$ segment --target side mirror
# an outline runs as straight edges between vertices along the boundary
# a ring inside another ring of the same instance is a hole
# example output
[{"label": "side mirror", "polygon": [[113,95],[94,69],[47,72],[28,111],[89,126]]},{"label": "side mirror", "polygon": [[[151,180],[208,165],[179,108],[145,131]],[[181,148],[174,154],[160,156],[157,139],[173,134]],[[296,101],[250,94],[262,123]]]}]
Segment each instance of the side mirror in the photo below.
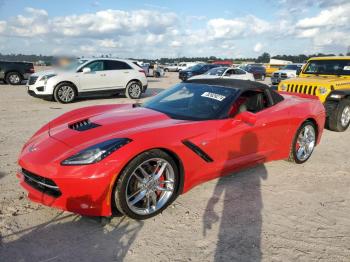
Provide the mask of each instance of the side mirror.
[{"label": "side mirror", "polygon": [[256,115],[250,112],[246,111],[244,112],[243,112],[237,115],[234,119],[235,120],[241,122],[243,122],[249,125],[255,125],[256,121]]},{"label": "side mirror", "polygon": [[298,68],[296,72],[296,75],[300,75],[301,71],[301,68]]},{"label": "side mirror", "polygon": [[90,71],[92,70],[88,67],[84,67],[86,68],[83,68],[82,72],[85,74],[92,72]]}]

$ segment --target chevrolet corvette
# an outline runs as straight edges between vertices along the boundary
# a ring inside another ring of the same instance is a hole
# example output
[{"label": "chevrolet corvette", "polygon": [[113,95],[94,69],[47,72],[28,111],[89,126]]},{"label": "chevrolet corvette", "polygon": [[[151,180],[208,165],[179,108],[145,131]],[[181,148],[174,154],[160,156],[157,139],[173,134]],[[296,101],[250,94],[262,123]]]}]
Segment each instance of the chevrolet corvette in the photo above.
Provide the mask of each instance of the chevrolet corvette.
[{"label": "chevrolet corvette", "polygon": [[251,81],[226,79],[199,79],[180,83],[164,91],[142,104],[120,104],[91,106],[71,111],[51,121],[36,132],[23,147],[18,160],[20,168],[17,175],[31,200],[49,206],[89,216],[111,216],[116,213],[121,213],[135,219],[146,219],[161,212],[174,201],[176,197],[203,182],[252,166],[275,160],[285,159],[298,164],[307,162],[321,138],[325,120],[325,109],[318,99],[306,95],[278,93],[264,84]]}]

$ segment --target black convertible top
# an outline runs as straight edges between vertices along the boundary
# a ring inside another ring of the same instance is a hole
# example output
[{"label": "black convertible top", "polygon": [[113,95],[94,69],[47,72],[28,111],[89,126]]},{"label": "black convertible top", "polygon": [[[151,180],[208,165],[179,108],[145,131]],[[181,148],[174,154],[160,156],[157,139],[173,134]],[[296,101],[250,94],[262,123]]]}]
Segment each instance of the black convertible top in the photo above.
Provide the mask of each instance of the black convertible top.
[{"label": "black convertible top", "polygon": [[249,90],[258,88],[261,89],[270,89],[269,86],[262,83],[257,82],[248,80],[230,79],[216,78],[218,79],[192,79],[194,80],[188,79],[190,80],[185,81],[185,83],[191,83],[196,84],[196,83],[200,84],[213,85],[219,86],[230,87],[245,90]]}]

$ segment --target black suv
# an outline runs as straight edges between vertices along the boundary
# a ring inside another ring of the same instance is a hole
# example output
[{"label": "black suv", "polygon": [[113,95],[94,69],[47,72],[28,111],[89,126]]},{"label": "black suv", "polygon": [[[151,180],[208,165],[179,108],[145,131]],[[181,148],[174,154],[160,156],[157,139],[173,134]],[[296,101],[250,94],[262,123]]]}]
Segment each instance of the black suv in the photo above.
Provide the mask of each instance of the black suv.
[{"label": "black suv", "polygon": [[215,64],[198,64],[185,70],[180,71],[179,74],[179,78],[184,81],[185,81],[189,78],[196,75],[200,75],[203,74],[209,70],[216,67],[221,67],[221,65]]},{"label": "black suv", "polygon": [[8,84],[13,85],[20,85],[23,80],[27,80],[31,74],[35,72],[33,63],[21,62],[14,62],[0,61],[0,80],[1,80]]}]

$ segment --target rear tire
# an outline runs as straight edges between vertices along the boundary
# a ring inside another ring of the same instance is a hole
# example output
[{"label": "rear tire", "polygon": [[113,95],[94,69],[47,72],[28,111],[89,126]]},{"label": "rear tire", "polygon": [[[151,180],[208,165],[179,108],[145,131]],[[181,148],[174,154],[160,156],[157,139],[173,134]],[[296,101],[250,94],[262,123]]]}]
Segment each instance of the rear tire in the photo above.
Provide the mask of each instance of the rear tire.
[{"label": "rear tire", "polygon": [[139,99],[141,98],[142,90],[142,86],[140,82],[136,81],[133,81],[129,82],[126,88],[125,93],[126,97],[132,99]]},{"label": "rear tire", "polygon": [[11,85],[20,85],[23,79],[22,78],[21,74],[20,74],[17,72],[10,72],[6,74],[5,82]]},{"label": "rear tire", "polygon": [[311,121],[305,121],[301,126],[296,133],[291,146],[290,153],[288,160],[290,162],[296,163],[297,164],[301,164],[306,162],[311,156],[316,145],[317,137],[317,130],[315,124]]},{"label": "rear tire", "polygon": [[350,99],[342,99],[336,106],[329,114],[326,121],[326,126],[329,130],[337,132],[343,132],[347,130],[350,124]]},{"label": "rear tire", "polygon": [[[160,213],[176,199],[179,185],[179,171],[177,166],[173,159],[168,154],[161,150],[156,149],[142,153],[133,159],[124,169],[120,175],[114,187],[112,199],[114,199],[114,207],[123,214],[133,219],[142,220],[152,217]],[[158,179],[154,178],[157,174],[162,174]],[[163,172],[161,171],[163,167]]]}]

